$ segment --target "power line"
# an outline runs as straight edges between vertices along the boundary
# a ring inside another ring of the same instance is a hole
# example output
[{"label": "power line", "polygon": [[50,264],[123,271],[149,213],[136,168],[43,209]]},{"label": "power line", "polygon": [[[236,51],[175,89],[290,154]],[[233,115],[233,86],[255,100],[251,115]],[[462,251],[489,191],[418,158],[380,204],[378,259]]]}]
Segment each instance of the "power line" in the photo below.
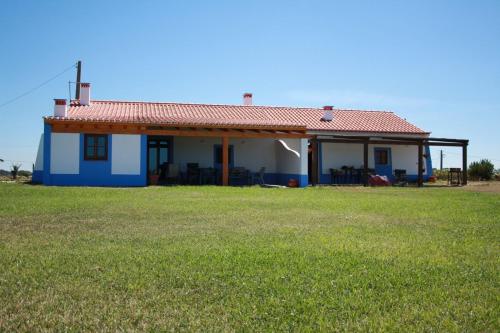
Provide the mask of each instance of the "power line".
[{"label": "power line", "polygon": [[65,73],[71,69],[75,68],[77,64],[72,65],[56,75],[50,78],[42,83],[31,89],[21,94],[16,97],[5,102],[1,104],[0,103],[0,108],[1,108],[14,102],[37,90],[52,81]]},{"label": "power line", "polygon": [[34,163],[34,161],[30,161],[16,160],[3,159],[3,162],[19,163],[30,163],[30,164]]}]

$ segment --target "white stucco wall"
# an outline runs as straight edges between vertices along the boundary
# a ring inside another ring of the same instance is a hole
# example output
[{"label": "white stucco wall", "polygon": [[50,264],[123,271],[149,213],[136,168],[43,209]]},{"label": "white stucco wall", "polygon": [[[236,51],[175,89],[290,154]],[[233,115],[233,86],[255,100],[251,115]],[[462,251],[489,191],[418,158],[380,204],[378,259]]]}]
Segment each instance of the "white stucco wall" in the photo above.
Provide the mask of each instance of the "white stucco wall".
[{"label": "white stucco wall", "polygon": [[213,167],[214,153],[214,144],[222,144],[221,139],[217,138],[189,137],[173,137],[173,157],[174,163],[179,165],[181,171],[186,171],[186,167],[187,163],[199,163],[199,167]]},{"label": "white stucco wall", "polygon": [[276,170],[278,173],[293,174],[307,174],[307,165],[308,161],[307,150],[307,139],[284,139],[280,140],[276,140]]},{"label": "white stucco wall", "polygon": [[[363,144],[325,143],[321,143],[322,165],[322,174],[329,174],[329,168],[339,169],[343,166],[353,166],[356,168],[360,168],[363,164]],[[369,149],[369,160],[368,167],[373,169],[373,148]]]},{"label": "white stucco wall", "polygon": [[51,133],[50,165],[50,172],[53,174],[79,174],[80,133]]},{"label": "white stucco wall", "polygon": [[[236,138],[231,138],[228,143],[233,146],[234,158],[234,167],[244,167],[254,172],[259,171],[261,167],[265,167],[267,172],[276,172],[276,166],[275,146],[274,139]],[[173,137],[173,155],[174,163],[179,165],[181,171],[185,171],[187,163],[199,163],[200,167],[214,167],[214,146],[223,144],[221,138]]]},{"label": "white stucco wall", "polygon": [[244,167],[253,172],[258,172],[262,166],[266,168],[265,173],[272,173],[276,172],[276,164],[275,139],[242,138],[243,139],[230,139],[229,144],[234,146],[234,167]]},{"label": "white stucco wall", "polygon": [[36,158],[34,169],[35,170],[39,171],[43,170],[43,155],[44,151],[43,148],[44,138],[44,134],[42,134],[39,141],[38,149],[37,153]]},{"label": "white stucco wall", "polygon": [[[322,174],[329,174],[329,169],[332,168],[339,169],[343,166],[353,166],[356,168],[360,168],[363,164],[363,144],[332,143],[322,143]],[[417,146],[391,145],[369,145],[368,168],[374,168],[374,148],[391,148],[392,168],[395,169],[405,169],[408,174],[417,175],[418,163],[417,158],[418,148]],[[423,161],[425,167],[426,163],[425,158]],[[423,173],[426,174],[427,170]]]},{"label": "white stucco wall", "polygon": [[112,143],[111,156],[111,173],[115,174],[136,175],[140,175],[141,159],[141,135],[135,135],[113,134],[111,142]]}]

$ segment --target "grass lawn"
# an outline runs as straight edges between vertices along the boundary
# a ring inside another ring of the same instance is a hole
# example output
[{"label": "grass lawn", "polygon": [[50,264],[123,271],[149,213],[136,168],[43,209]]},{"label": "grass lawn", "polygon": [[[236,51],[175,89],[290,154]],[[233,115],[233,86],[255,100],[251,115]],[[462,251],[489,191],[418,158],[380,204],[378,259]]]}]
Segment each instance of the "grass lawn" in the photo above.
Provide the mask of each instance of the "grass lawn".
[{"label": "grass lawn", "polygon": [[286,189],[187,187],[120,189],[48,187],[0,183],[0,331],[67,330],[89,330],[277,331],[500,331],[500,195],[443,188],[326,188]]}]

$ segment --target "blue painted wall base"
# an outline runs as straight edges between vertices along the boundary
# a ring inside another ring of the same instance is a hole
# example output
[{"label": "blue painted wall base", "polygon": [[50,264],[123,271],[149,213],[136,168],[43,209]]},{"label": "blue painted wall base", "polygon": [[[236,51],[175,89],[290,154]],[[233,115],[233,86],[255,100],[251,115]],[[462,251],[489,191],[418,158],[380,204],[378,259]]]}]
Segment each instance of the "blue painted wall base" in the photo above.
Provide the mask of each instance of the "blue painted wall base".
[{"label": "blue painted wall base", "polygon": [[32,183],[39,184],[43,183],[43,170],[34,170],[32,176]]},{"label": "blue painted wall base", "polygon": [[264,179],[267,184],[271,184],[287,186],[290,179],[295,179],[298,181],[299,187],[304,187],[308,186],[308,175],[293,174],[273,173],[266,173],[264,177]]}]

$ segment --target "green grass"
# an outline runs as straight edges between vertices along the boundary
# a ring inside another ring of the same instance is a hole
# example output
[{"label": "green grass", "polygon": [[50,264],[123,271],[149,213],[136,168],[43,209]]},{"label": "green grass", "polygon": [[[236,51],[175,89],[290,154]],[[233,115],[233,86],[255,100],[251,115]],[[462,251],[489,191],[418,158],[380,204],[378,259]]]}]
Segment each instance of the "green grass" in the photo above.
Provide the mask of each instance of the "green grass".
[{"label": "green grass", "polygon": [[441,188],[428,189],[404,188],[329,188],[283,189],[197,187],[144,188],[134,189],[64,188],[8,184],[0,184],[0,331],[79,330],[275,331],[498,331],[500,307],[500,195]]}]

